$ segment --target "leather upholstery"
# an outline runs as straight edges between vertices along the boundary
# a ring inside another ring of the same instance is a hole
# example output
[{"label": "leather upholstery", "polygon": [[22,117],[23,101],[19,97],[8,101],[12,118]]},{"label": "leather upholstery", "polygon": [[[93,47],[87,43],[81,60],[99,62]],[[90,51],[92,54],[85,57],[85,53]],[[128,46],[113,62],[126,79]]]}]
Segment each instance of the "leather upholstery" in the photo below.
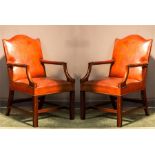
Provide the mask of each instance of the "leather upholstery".
[{"label": "leather upholstery", "polygon": [[[126,65],[130,64],[141,63],[148,63],[148,61],[151,49],[152,41],[153,40],[146,40],[138,35],[131,35],[123,39],[116,39],[114,47],[113,55],[112,59],[114,60],[114,64],[112,66],[110,73],[110,77],[124,77],[126,70]],[[129,75],[129,78],[138,80],[142,80],[142,67],[131,68]]]},{"label": "leather upholstery", "polygon": [[[33,39],[27,36],[23,35],[17,35],[12,38],[8,40],[4,39],[3,40],[4,49],[6,57],[7,64],[15,64],[17,65],[13,67],[13,73],[8,70],[9,74],[10,82],[10,88],[11,90],[15,90],[27,93],[34,96],[50,94],[63,92],[74,91],[74,80],[71,82],[63,80],[55,80],[51,78],[47,78],[46,75],[44,63],[42,61],[43,59],[41,47],[39,39]],[[67,71],[67,64],[64,62],[46,61],[49,63],[59,65],[65,65],[63,66],[62,66],[65,70],[68,80],[70,78],[69,74]],[[35,83],[36,87],[32,87],[29,83],[29,81],[26,72],[26,67],[15,67],[18,66],[25,66],[23,65],[28,65],[29,67],[29,71],[31,79],[34,83]]]},{"label": "leather upholstery", "polygon": [[[126,82],[126,86],[120,88],[119,85],[124,79],[125,75],[127,71],[126,69],[128,64],[141,64],[148,63],[152,44],[152,40],[147,40],[138,35],[131,35],[121,39],[116,39],[114,47],[113,54],[112,58],[113,62],[111,65],[110,71],[109,73],[109,77],[104,78],[101,80],[97,80],[85,81],[81,80],[81,91],[85,91],[111,95],[118,96],[124,95],[129,93],[141,90],[143,90],[145,87],[146,70],[145,68],[142,73],[142,67],[143,66],[130,68],[128,78]],[[99,64],[96,62],[94,63],[92,62],[88,64]],[[87,76],[88,72],[86,75]]]},{"label": "leather upholstery", "polygon": [[68,82],[64,80],[57,80],[50,78],[46,78],[47,77],[43,78],[33,78],[33,80],[37,85],[38,86],[34,89],[32,89],[29,85],[28,79],[24,79],[18,80],[17,81],[12,83],[11,89],[13,89],[23,92],[27,92],[32,95],[38,96],[40,95],[49,94],[53,93],[52,94],[61,92],[65,92],[69,90],[74,90],[74,85],[70,82]]},{"label": "leather upholstery", "polygon": [[98,93],[112,95],[119,96],[124,95],[130,92],[136,91],[144,88],[144,87],[143,83],[137,80],[133,79],[128,79],[126,85],[127,83],[127,86],[123,88],[118,88],[118,84],[124,79],[120,78],[112,77],[107,77],[100,80],[92,80],[85,82],[81,85],[81,91],[93,92]]},{"label": "leather upholstery", "polygon": [[[30,73],[32,77],[44,77],[45,75],[44,67],[43,66],[40,61],[40,60],[42,57],[42,52],[40,43],[39,39],[32,39],[27,36],[23,35],[16,35],[16,36],[8,40],[3,40],[4,49],[6,56],[7,62],[14,63],[19,63],[26,64],[30,66]],[[24,68],[14,67],[13,70],[13,81],[14,81],[26,78],[26,73]]]},{"label": "leather upholstery", "polygon": [[[141,92],[141,96],[144,110],[145,111],[145,115],[149,115],[148,108],[146,93],[146,85],[145,87],[146,80],[146,76],[149,59],[150,53],[151,52],[152,40],[147,40],[137,35],[131,35],[121,39],[116,39],[113,52],[112,60],[104,61],[89,62],[88,64],[88,68],[87,72],[84,77],[80,80],[81,84],[80,95],[80,113],[81,119],[85,119],[86,111],[85,92],[90,92],[110,95],[110,99],[112,104],[112,108],[105,108],[102,106],[95,105],[95,109],[96,108],[103,112],[108,112],[117,114],[117,127],[121,127],[122,125],[122,115],[124,111],[123,108],[122,103],[123,99],[122,96],[131,93],[139,91]],[[89,77],[93,66],[96,65],[102,65],[105,64],[111,64],[110,69],[109,76],[104,78],[101,80],[89,80]],[[132,99],[129,101],[133,101],[135,102],[136,101]],[[131,108],[129,111],[132,110]],[[124,112],[128,112],[128,109],[127,111]]]}]

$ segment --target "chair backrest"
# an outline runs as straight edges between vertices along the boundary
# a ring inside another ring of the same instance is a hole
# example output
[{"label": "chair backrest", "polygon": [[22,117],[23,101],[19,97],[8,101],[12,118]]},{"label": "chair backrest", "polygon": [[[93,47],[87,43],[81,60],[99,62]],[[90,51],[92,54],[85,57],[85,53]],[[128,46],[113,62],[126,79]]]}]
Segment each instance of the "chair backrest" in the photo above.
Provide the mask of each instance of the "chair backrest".
[{"label": "chair backrest", "polygon": [[[23,35],[17,35],[12,38],[7,40],[5,39],[3,39],[3,44],[6,58],[7,64],[8,62],[13,63],[17,63],[26,64],[30,66],[30,72],[32,77],[41,77],[45,76],[45,72],[44,67],[41,63],[40,60],[43,56],[42,57],[42,52],[41,48],[40,41],[39,39],[33,39],[27,36]],[[14,81],[26,78],[26,72],[24,68],[18,67],[14,67],[13,70],[13,81]]]},{"label": "chair backrest", "polygon": [[[114,77],[124,77],[124,76],[126,72],[126,65],[138,63],[148,63],[150,55],[152,43],[152,39],[147,40],[142,37],[138,35],[131,35],[121,39],[116,39],[115,42],[113,53],[113,57],[114,63],[111,67],[110,73],[109,76]],[[143,80],[142,72],[142,68],[140,67],[136,67],[129,70],[129,78],[139,80]]]}]

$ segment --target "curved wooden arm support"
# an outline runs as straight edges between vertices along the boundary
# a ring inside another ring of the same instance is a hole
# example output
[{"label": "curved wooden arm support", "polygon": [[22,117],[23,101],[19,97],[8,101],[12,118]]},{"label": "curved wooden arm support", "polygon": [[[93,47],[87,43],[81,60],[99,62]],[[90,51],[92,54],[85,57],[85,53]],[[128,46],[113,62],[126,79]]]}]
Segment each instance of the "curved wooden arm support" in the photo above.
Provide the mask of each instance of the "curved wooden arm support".
[{"label": "curved wooden arm support", "polygon": [[69,75],[67,67],[67,63],[66,62],[56,61],[42,60],[41,59],[41,63],[46,64],[60,65],[64,66],[63,67],[63,68],[67,81],[71,82],[75,82],[75,79],[74,79]]},{"label": "curved wooden arm support", "polygon": [[126,73],[122,82],[118,84],[118,87],[121,88],[126,87],[126,82],[128,78],[129,74],[130,68],[137,67],[142,67],[142,69],[147,68],[148,64],[149,63],[139,63],[137,64],[130,64],[126,66]]},{"label": "curved wooden arm support", "polygon": [[10,68],[12,73],[13,73],[13,67],[22,67],[26,69],[26,72],[27,78],[29,82],[29,84],[30,86],[35,88],[36,86],[37,88],[37,84],[33,82],[33,80],[31,76],[29,66],[27,64],[13,63],[7,63],[8,68]]},{"label": "curved wooden arm support", "polygon": [[108,61],[103,61],[89,62],[88,65],[88,69],[86,74],[81,80],[80,78],[80,82],[83,82],[88,81],[92,68],[93,65],[97,65],[108,64],[113,64],[114,62],[114,60],[106,60]]}]

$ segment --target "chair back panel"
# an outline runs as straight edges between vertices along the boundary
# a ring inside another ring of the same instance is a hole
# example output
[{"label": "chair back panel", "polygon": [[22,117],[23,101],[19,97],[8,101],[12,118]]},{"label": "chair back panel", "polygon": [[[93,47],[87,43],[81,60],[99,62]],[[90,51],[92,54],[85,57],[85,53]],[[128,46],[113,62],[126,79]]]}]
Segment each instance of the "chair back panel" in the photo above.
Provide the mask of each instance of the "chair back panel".
[{"label": "chair back panel", "polygon": [[[11,62],[12,63],[17,63],[26,64],[30,66],[30,72],[32,77],[41,77],[45,76],[45,71],[43,66],[40,61],[40,60],[43,56],[42,57],[42,52],[41,48],[40,41],[39,39],[33,39],[27,36],[23,35],[17,35],[12,38],[8,40],[4,39],[3,38],[3,43],[6,59],[7,63]],[[26,72],[25,68],[18,67],[14,67],[13,70],[13,81],[26,78]]]},{"label": "chair back panel", "polygon": [[[113,54],[113,57],[114,63],[111,68],[110,72],[110,76],[113,77],[124,77],[126,72],[126,66],[130,64],[141,63],[148,63],[149,60],[152,43],[152,40],[147,40],[138,35],[131,35],[121,39],[116,39],[115,42]],[[143,79],[142,72],[142,67],[134,67],[136,68],[131,68],[129,72],[129,78],[138,80],[142,80]]]}]

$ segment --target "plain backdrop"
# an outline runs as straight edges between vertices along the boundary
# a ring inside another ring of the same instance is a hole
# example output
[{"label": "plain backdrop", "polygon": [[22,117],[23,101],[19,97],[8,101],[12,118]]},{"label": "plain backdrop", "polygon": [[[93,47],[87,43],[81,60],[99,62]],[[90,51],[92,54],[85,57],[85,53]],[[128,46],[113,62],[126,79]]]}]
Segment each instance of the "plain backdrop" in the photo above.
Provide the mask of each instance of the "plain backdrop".
[{"label": "plain backdrop", "polygon": [[[31,24],[40,25],[100,25],[104,29],[103,27],[114,27],[110,39],[109,35],[109,31],[107,37],[101,33],[100,35],[105,38],[101,45],[109,51],[104,51],[98,46],[96,47],[100,49],[93,52],[104,52],[108,54],[105,58],[109,58],[113,43],[115,37],[123,37],[132,33],[139,33],[145,37],[152,38],[154,39],[154,29],[155,21],[154,14],[155,16],[154,0],[125,0],[58,0],[12,0],[14,1],[6,0],[0,0],[0,25],[18,25],[14,30],[6,29],[6,26],[1,26],[0,34],[0,38],[9,38],[18,33],[24,33],[21,25],[33,25]],[[75,155],[86,154],[90,155],[99,154],[121,155],[128,154],[126,155],[137,154],[143,155],[150,154],[154,154],[155,134],[155,130],[143,128],[144,129],[103,129],[99,130],[91,129],[67,129],[56,130],[38,129],[7,129],[0,129],[0,154],[32,154],[59,154]],[[4,99],[7,95],[7,82],[3,84],[1,83],[7,80],[7,76],[4,60],[0,69],[1,88],[0,92]],[[46,36],[47,40],[41,38],[44,54],[49,52],[49,49],[45,50],[49,45],[52,46],[52,42]],[[154,92],[154,82],[149,80],[147,86],[149,92],[148,96],[151,98]],[[149,66],[149,70],[148,79],[153,79],[154,74],[153,59]],[[39,31],[34,29],[33,32],[28,30],[24,32],[33,37],[40,37]],[[81,75],[85,72],[88,60],[86,60],[81,70],[79,75]],[[75,77],[74,71],[72,68],[73,64],[68,67],[70,72]],[[3,50],[1,45],[0,48],[0,57],[3,58]],[[99,60],[103,58],[102,56],[100,57],[95,57],[94,59]],[[154,44],[153,42],[152,58],[154,54]],[[117,28],[113,25],[123,25]],[[78,65],[82,61],[78,59]],[[88,33],[94,34],[92,30]],[[113,26],[103,26],[101,25],[112,25]],[[80,58],[84,57],[80,53]],[[76,99],[78,99],[78,94],[76,94]],[[140,26],[132,26],[134,25],[142,25]],[[151,25],[149,26],[141,26],[143,25]],[[91,35],[91,39],[95,36]],[[107,45],[105,40],[109,42]],[[91,47],[95,45],[91,43]],[[65,100],[67,96],[63,96]],[[99,27],[97,26],[89,26],[92,27]],[[100,34],[98,30],[98,37]],[[88,49],[89,52],[92,47]],[[48,43],[48,46],[44,44]],[[54,52],[54,50],[50,51],[50,52]],[[105,29],[104,34],[107,30]],[[4,94],[2,89],[4,89]],[[131,26],[124,26],[129,25]]]},{"label": "plain backdrop", "polygon": [[[78,104],[79,100],[80,84],[79,80],[85,75],[87,70],[88,62],[93,61],[99,61],[104,60],[111,59],[113,50],[114,42],[116,38],[122,38],[132,34],[137,34],[142,36],[147,39],[155,39],[155,26],[132,25],[126,26],[128,25],[84,25],[58,25],[60,26],[52,25],[34,25],[36,26],[28,25],[17,25],[19,26],[12,25],[6,26],[2,25],[4,26],[0,26],[0,40],[4,39],[8,39],[18,34],[24,34],[29,36],[33,38],[40,38],[44,59],[52,60],[57,61],[63,61],[67,62],[69,72],[72,77],[76,79],[76,89],[75,87],[76,95],[76,101]],[[1,40],[0,45],[0,68],[1,72],[0,81],[0,100],[7,100],[8,94],[8,79],[4,54],[3,46]],[[148,72],[147,85],[147,91],[148,99],[151,100],[155,99],[155,87],[151,87],[155,84],[155,72],[151,72],[155,67],[155,42],[153,42],[152,50],[151,55]],[[90,78],[91,79],[100,79],[103,77],[108,75],[109,71],[109,65],[94,66]],[[63,72],[62,66],[46,65],[47,75],[59,79],[65,79]],[[62,101],[66,102],[68,99],[68,93],[61,93],[63,94],[50,95],[47,99],[54,101]],[[87,101],[101,101],[109,98],[105,95],[97,95],[87,93]],[[128,95],[135,98],[139,98],[139,93]],[[15,93],[17,98],[25,96],[19,93]]]}]

